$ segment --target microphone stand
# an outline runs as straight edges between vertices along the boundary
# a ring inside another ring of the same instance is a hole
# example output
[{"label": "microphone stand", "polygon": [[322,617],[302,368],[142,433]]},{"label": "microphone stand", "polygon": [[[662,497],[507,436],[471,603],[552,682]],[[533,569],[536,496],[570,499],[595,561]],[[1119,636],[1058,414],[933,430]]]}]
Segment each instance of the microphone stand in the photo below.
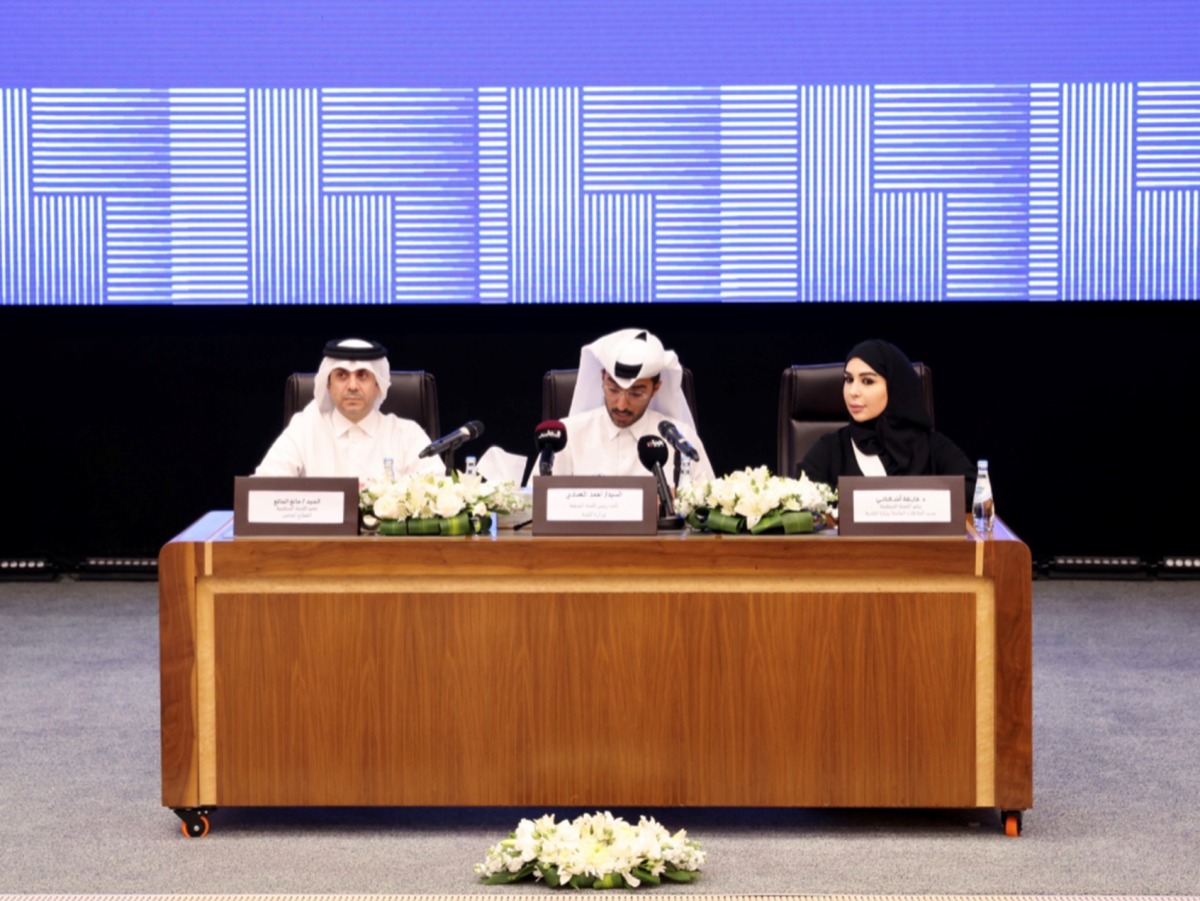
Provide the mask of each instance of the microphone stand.
[{"label": "microphone stand", "polygon": [[654,471],[658,488],[661,510],[657,526],[658,530],[662,531],[677,530],[683,527],[684,521],[676,514],[669,484],[661,463],[655,462]]}]

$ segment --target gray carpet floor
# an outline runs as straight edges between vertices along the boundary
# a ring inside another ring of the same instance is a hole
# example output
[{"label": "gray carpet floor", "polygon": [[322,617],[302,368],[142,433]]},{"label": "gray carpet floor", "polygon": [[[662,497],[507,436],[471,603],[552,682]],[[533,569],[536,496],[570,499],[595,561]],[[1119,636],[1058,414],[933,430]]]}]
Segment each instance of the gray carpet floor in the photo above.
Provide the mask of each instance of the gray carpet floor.
[{"label": "gray carpet floor", "polygon": [[[650,811],[670,829],[686,827],[710,853],[704,877],[692,886],[655,889],[655,894],[1196,894],[1200,882],[1200,583],[1035,582],[1035,803],[1020,839],[1003,838],[994,811],[679,809]],[[221,894],[546,894],[540,887],[488,888],[476,884],[470,867],[523,816],[545,811],[501,809],[229,809],[216,812],[209,838],[184,840],[175,815],[160,806],[158,723],[157,586],[152,583],[0,583],[0,893]]]}]

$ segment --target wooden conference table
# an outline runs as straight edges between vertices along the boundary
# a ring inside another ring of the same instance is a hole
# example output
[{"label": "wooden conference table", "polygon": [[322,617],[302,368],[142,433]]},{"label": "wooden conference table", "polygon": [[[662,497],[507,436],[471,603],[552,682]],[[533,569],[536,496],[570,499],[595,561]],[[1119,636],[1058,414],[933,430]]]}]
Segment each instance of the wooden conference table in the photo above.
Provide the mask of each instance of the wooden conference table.
[{"label": "wooden conference table", "polygon": [[372,805],[573,807],[744,806],[999,807],[1010,835],[1032,803],[1031,563],[1028,548],[999,523],[993,538],[852,538],[835,536],[719,536],[684,532],[637,538],[566,538],[503,532],[496,537],[440,538],[233,539],[230,512],[209,513],[163,548],[160,558],[160,606],[163,804],[179,812],[185,834],[204,835],[215,806]]}]

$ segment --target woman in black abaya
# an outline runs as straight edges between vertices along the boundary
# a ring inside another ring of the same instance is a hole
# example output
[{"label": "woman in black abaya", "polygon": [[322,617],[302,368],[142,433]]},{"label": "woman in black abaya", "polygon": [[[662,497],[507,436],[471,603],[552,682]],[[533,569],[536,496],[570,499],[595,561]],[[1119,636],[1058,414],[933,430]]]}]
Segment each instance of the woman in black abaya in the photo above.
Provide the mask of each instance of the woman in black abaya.
[{"label": "woman in black abaya", "polygon": [[849,425],[820,439],[805,456],[799,467],[811,480],[836,485],[840,475],[963,475],[966,479],[965,501],[970,507],[977,469],[964,452],[945,436],[933,430],[923,400],[920,380],[906,355],[894,345],[880,340],[867,340],[855,346],[847,355],[844,373],[843,396],[850,419]]}]

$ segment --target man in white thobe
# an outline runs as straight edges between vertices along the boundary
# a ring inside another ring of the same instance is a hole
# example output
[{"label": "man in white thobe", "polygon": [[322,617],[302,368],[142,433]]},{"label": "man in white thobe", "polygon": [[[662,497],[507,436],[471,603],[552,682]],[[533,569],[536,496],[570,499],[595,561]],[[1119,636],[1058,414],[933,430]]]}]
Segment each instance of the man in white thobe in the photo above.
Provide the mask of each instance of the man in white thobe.
[{"label": "man in white thobe", "polygon": [[442,473],[445,467],[437,454],[421,460],[418,456],[432,441],[418,423],[379,411],[390,385],[390,366],[383,345],[358,338],[327,342],[314,385],[314,399],[295,415],[256,469],[255,476],[284,476],[357,477],[362,482],[385,475],[385,460],[390,460],[394,475],[410,472]]},{"label": "man in white thobe", "polygon": [[[659,423],[669,419],[698,452],[700,459],[689,464],[691,481],[711,480],[714,476],[706,451],[695,430],[694,418],[682,391],[682,367],[675,352],[666,350],[655,335],[640,329],[626,329],[605,336],[582,348],[577,380],[569,415],[562,420],[566,430],[567,445],[555,457],[553,475],[644,475],[648,472],[639,459],[638,442],[644,435],[660,436]],[[675,468],[667,465],[668,474]]]}]

